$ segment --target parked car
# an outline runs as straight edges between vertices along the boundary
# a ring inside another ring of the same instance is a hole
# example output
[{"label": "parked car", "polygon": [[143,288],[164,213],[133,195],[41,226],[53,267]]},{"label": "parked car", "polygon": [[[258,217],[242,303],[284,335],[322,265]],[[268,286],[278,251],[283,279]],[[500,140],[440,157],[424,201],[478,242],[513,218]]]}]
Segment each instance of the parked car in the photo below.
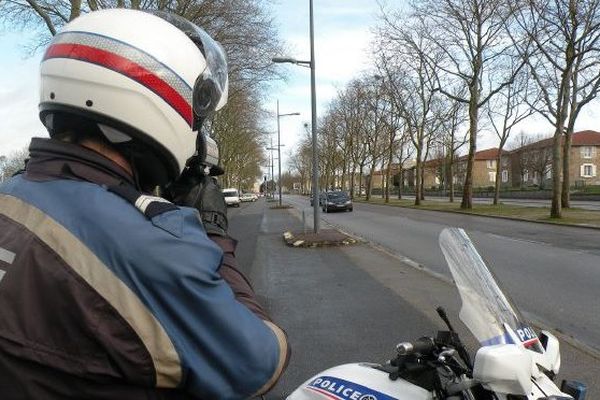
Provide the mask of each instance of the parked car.
[{"label": "parked car", "polygon": [[224,196],[225,202],[226,203],[228,207],[229,206],[239,207],[241,202],[240,199],[238,190],[234,188],[229,188],[221,190]]},{"label": "parked car", "polygon": [[339,210],[353,212],[353,205],[352,201],[347,193],[343,191],[335,191],[331,192],[328,192],[325,194],[321,205],[324,213]]},{"label": "parked car", "polygon": [[243,202],[253,202],[258,200],[258,196],[256,194],[252,193],[242,193],[240,196],[240,201]]}]

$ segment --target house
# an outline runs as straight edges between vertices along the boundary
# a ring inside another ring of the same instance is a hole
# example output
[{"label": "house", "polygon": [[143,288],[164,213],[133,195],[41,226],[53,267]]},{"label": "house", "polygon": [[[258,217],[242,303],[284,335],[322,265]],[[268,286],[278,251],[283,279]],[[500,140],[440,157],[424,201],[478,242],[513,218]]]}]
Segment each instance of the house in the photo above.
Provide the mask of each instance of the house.
[{"label": "house", "polygon": [[[476,152],[475,155],[473,171],[473,187],[485,187],[494,186],[495,183],[497,148],[491,148]],[[448,160],[444,158],[435,158],[425,162],[423,166],[423,174],[424,188],[436,190],[444,186],[449,187],[443,182],[451,179],[448,175],[450,171],[448,164]],[[456,185],[462,185],[465,179],[467,160],[467,156],[462,156],[455,159],[453,171],[453,180]],[[416,177],[415,166],[404,170],[404,178],[405,186],[412,188],[415,186]]]},{"label": "house", "polygon": [[[378,170],[374,171],[373,176],[372,189],[378,189],[385,188],[385,179],[387,171],[387,167],[382,170]],[[390,185],[394,185],[394,176],[399,173],[399,163],[392,163],[390,169]],[[405,171],[409,168],[414,168],[414,161],[410,160],[404,163],[403,171]]]},{"label": "house", "polygon": [[[548,138],[528,144],[510,152],[508,164],[502,166],[502,183],[515,187],[532,186],[545,187],[549,186],[552,179],[552,164],[553,156],[552,152],[553,138]],[[597,168],[600,164],[600,132],[587,130],[576,132],[572,136],[572,145],[570,153],[569,176],[571,184],[575,186],[600,185],[600,179]]]},{"label": "house", "polygon": [[[495,186],[497,165],[497,160],[499,149],[497,148],[490,148],[475,152],[473,170],[473,188],[481,188]],[[457,161],[455,169],[455,183],[463,185],[465,179],[468,156],[462,156]]]}]

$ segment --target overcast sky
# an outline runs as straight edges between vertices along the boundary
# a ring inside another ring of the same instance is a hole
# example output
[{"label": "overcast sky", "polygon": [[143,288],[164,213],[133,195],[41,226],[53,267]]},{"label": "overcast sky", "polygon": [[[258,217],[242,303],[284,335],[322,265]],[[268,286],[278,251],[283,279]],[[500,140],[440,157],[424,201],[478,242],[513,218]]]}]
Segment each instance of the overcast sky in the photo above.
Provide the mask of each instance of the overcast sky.
[{"label": "overcast sky", "polygon": [[[375,0],[315,0],[316,57],[318,114],[322,115],[324,108],[340,88],[352,78],[369,69],[370,57],[371,30],[376,22],[379,9]],[[46,135],[37,117],[38,85],[38,65],[42,54],[25,57],[22,47],[26,40],[19,33],[1,33],[0,38],[0,131],[0,155],[6,155],[27,145],[32,136]],[[290,77],[287,82],[273,85],[264,106],[275,115],[276,99],[280,99],[280,113],[300,112],[301,116],[285,117],[281,119],[282,145],[285,153],[296,144],[303,133],[303,122],[310,122],[310,69],[290,65],[285,67]],[[306,61],[310,58],[309,43],[308,1],[292,0],[281,0],[273,6],[274,16],[278,24],[282,38],[288,43],[291,53],[283,55]],[[575,129],[600,129],[597,123],[596,103],[585,108]],[[528,121],[523,127],[527,131],[538,133],[551,133],[551,127],[541,119]],[[484,134],[479,143],[479,150],[496,145],[493,136]],[[266,126],[275,134],[276,121],[274,116],[272,122]],[[390,3],[403,4],[404,0],[397,0]]]}]

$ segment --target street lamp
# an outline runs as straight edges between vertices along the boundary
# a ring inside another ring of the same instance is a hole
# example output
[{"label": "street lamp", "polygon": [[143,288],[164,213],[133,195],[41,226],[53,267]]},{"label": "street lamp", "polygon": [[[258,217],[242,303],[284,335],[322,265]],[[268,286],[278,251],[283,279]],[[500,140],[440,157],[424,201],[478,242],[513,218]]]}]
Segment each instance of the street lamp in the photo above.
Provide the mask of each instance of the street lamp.
[{"label": "street lamp", "polygon": [[282,207],[282,197],[281,174],[281,152],[280,150],[283,145],[280,144],[280,117],[289,116],[295,116],[301,114],[299,112],[280,114],[279,111],[279,100],[277,100],[277,130],[278,140],[277,144],[278,158],[278,175],[279,197],[279,206]]},{"label": "street lamp", "polygon": [[312,189],[313,195],[314,233],[317,234],[319,230],[319,223],[318,184],[318,158],[317,135],[317,122],[316,99],[315,57],[314,52],[314,23],[313,0],[309,0],[310,39],[310,50],[311,56],[310,61],[300,61],[293,58],[285,57],[275,57],[271,60],[275,63],[290,63],[301,66],[310,67],[311,71],[311,95],[312,117],[312,135],[313,169],[313,178]]},{"label": "street lamp", "polygon": [[[271,175],[271,182],[273,185],[274,181],[274,164],[273,151],[276,150],[273,146],[273,140],[272,135],[270,139],[271,143],[271,147],[268,147],[265,149],[270,151],[270,166],[269,164]],[[274,188],[271,188],[271,197],[274,197]]]}]

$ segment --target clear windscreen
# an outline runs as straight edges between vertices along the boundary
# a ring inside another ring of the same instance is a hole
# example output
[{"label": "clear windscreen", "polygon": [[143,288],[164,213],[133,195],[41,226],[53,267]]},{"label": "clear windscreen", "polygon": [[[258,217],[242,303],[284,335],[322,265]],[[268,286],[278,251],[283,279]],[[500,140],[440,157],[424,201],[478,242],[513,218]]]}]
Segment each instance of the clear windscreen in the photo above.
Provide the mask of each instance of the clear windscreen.
[{"label": "clear windscreen", "polygon": [[[544,352],[535,332],[525,320],[509,298],[503,292],[492,274],[466,234],[462,229],[452,228],[447,228],[440,233],[439,243],[455,282],[462,300],[462,307],[460,313],[460,318],[478,340],[482,346],[520,342],[526,347],[535,351]],[[515,333],[510,333],[506,326]]]}]

